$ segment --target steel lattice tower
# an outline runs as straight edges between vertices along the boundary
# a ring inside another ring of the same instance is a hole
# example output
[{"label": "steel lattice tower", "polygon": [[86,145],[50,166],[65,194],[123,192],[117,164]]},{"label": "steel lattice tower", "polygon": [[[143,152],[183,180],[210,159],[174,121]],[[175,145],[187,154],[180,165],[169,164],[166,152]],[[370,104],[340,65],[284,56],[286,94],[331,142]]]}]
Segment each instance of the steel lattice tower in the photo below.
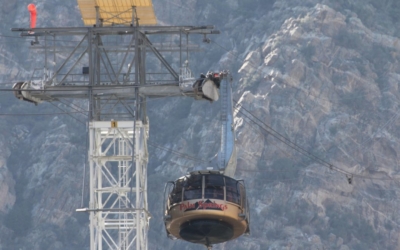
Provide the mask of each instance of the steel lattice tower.
[{"label": "steel lattice tower", "polygon": [[[36,61],[43,63],[42,67],[35,70],[32,78],[14,85],[15,95],[20,99],[35,103],[68,99],[82,99],[88,101],[88,122],[89,143],[88,154],[90,198],[89,207],[76,210],[90,213],[90,249],[147,249],[147,236],[150,216],[147,203],[147,164],[148,160],[147,143],[149,128],[146,112],[146,99],[151,97],[186,96],[201,99],[214,100],[217,87],[210,85],[199,88],[188,67],[186,59],[189,52],[200,48],[190,43],[190,36],[199,35],[205,42],[209,41],[205,35],[220,33],[211,26],[139,26],[140,21],[137,7],[130,7],[119,14],[124,15],[129,12],[128,17],[120,17],[130,25],[116,25],[106,26],[102,14],[108,12],[96,5],[96,25],[89,27],[65,27],[28,29],[14,27],[11,31],[20,32],[21,36],[32,38],[31,47],[38,52]],[[179,64],[184,66],[177,70],[167,61],[162,53],[179,53]],[[156,70],[147,71],[148,61],[157,62]],[[174,38],[167,46],[164,42],[166,35]],[[119,16],[110,13],[113,20]],[[158,43],[150,42],[153,36]]]}]

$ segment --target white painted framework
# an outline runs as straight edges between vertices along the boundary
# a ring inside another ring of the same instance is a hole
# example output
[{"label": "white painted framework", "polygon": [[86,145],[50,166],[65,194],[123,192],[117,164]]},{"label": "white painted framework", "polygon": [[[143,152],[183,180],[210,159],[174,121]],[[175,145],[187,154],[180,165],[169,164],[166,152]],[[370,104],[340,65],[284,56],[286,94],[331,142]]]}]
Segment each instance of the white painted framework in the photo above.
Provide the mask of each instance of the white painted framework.
[{"label": "white painted framework", "polygon": [[147,173],[148,153],[147,148],[148,124],[144,124],[140,121],[91,121],[90,125],[89,154],[90,176],[90,201],[89,205],[90,217],[90,228],[91,250],[114,249],[128,249],[147,250],[147,237],[150,215],[148,211],[147,194]]},{"label": "white painted framework", "polygon": [[[131,25],[104,26],[98,15],[95,26],[85,27],[47,27],[31,29],[27,28],[11,28],[15,32],[20,32],[21,37],[32,39],[30,49],[38,51],[36,60],[43,60],[43,65],[33,72],[31,79],[13,84],[14,94],[19,99],[37,104],[48,101],[55,102],[65,99],[87,99],[89,103],[88,117],[89,125],[89,133],[90,197],[89,206],[77,209],[78,212],[90,212],[90,250],[110,249],[115,250],[137,249],[136,250],[148,249],[148,230],[150,217],[147,204],[147,163],[148,159],[147,144],[148,124],[146,118],[146,99],[154,97],[186,96],[201,100],[217,100],[217,87],[213,84],[194,86],[195,79],[189,71],[187,61],[183,67],[180,76],[178,70],[168,63],[162,52],[179,53],[179,67],[189,58],[189,51],[197,51],[200,47],[190,42],[192,36],[201,36],[204,42],[209,42],[208,35],[221,33],[212,26],[139,26],[140,19],[134,18]],[[154,72],[146,72],[146,63],[154,60],[160,62],[161,68]],[[159,40],[161,36],[170,36],[171,44],[151,42],[154,37]],[[136,9],[132,8],[132,17],[136,17]],[[118,119],[117,123],[111,123],[110,119]],[[192,41],[202,41],[198,37]],[[96,8],[98,14],[103,10]],[[132,118],[136,121],[125,121]]]}]

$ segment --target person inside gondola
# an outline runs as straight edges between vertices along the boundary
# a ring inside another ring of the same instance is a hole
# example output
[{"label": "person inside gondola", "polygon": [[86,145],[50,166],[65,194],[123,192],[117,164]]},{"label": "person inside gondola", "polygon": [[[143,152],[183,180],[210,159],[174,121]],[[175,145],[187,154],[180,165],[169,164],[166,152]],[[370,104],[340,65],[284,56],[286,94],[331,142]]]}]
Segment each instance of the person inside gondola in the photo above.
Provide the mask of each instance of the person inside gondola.
[{"label": "person inside gondola", "polygon": [[191,186],[189,186],[185,188],[184,196],[184,200],[189,200],[193,199],[194,195],[193,194],[193,187]]},{"label": "person inside gondola", "polygon": [[226,200],[230,202],[233,202],[234,201],[233,197],[232,192],[226,192]]},{"label": "person inside gondola", "polygon": [[223,200],[224,196],[223,188],[221,187],[214,187],[213,196],[214,199],[218,199]]},{"label": "person inside gondola", "polygon": [[194,188],[193,186],[187,186],[189,187],[185,188],[184,196],[184,200],[200,199],[202,194],[201,193],[202,190],[198,188]]}]

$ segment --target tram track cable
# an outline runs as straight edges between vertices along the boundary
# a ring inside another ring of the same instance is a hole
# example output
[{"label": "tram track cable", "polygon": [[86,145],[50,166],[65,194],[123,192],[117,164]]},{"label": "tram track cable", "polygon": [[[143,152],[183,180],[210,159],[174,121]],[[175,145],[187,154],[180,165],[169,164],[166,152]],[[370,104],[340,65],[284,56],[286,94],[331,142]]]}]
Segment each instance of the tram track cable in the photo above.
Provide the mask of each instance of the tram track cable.
[{"label": "tram track cable", "polygon": [[86,126],[86,122],[84,122],[70,114],[61,108],[56,105],[52,102],[48,102],[51,104],[62,111],[66,113],[66,114],[80,123]]},{"label": "tram track cable", "polygon": [[[36,37],[34,35],[30,36],[18,36],[4,35],[0,35],[0,39],[2,37],[9,39],[17,39],[22,40],[19,42],[30,42],[30,40],[28,40]],[[62,39],[54,39],[50,38],[52,39],[47,39],[47,42],[54,42],[52,41],[61,42],[70,42],[79,43],[79,41],[68,40]],[[38,39],[39,42],[45,42],[45,39]],[[47,45],[50,46],[52,45]]]},{"label": "tram track cable", "polygon": [[[87,113],[90,111],[88,110],[83,110],[82,108],[82,111],[78,110],[74,111],[56,112],[48,113],[0,113],[0,116],[42,116],[61,115],[76,114],[80,113],[82,114]],[[155,98],[151,98],[140,103],[147,103],[150,101],[156,101],[159,99],[166,98],[164,97],[153,97]],[[170,95],[167,97],[174,97],[179,96],[181,95]],[[125,102],[125,104],[129,105],[131,103]],[[110,114],[106,114],[106,115],[110,115],[113,113],[108,113]],[[124,113],[128,115],[129,114],[130,116],[130,113]],[[1,94],[1,90],[0,92]]]},{"label": "tram track cable", "polygon": [[[363,175],[359,175],[342,169],[335,166],[323,160],[297,145],[282,135],[277,132],[275,133],[269,131],[263,128],[247,115],[243,112],[239,111],[242,115],[249,119],[253,124],[255,124],[272,136],[288,146],[311,159],[316,161],[318,163],[343,174],[352,176],[364,179],[385,180],[399,180],[394,178],[375,178]],[[77,113],[82,113],[82,111],[71,112],[71,111],[67,112],[60,108],[56,106],[56,107],[65,112],[53,113],[44,113],[10,114],[0,114],[0,116],[29,116],[34,115],[32,116],[47,115],[68,115],[82,124],[86,124],[70,114]],[[198,162],[208,163],[208,161],[202,160],[189,155],[180,153],[171,149],[166,148],[161,146],[149,143],[149,145],[156,148],[161,149],[165,151],[174,153],[176,155]],[[267,170],[257,170],[260,171],[269,171]],[[295,171],[294,169],[289,171]],[[304,164],[301,165],[305,166]]]},{"label": "tram track cable", "polygon": [[[309,158],[326,167],[330,169],[345,175],[350,182],[353,177],[364,179],[385,180],[400,180],[396,178],[374,178],[374,177],[357,174],[351,172],[338,167],[326,161],[306,150],[291,141],[287,138],[276,131],[266,124],[243,107],[243,109],[254,117],[267,128],[262,127],[249,117],[239,110],[240,114],[241,113],[268,133],[283,143]],[[212,40],[211,41],[212,43],[234,56],[237,60],[240,57],[229,50]],[[321,98],[313,95],[309,91],[307,94],[312,96],[316,98]],[[249,60],[248,63],[257,68],[258,66],[253,65]],[[327,101],[334,103],[330,100],[322,98]],[[295,88],[304,91],[306,91],[300,88]],[[351,99],[355,99],[352,96]],[[270,131],[267,130],[270,129]]]},{"label": "tram track cable", "polygon": [[[370,177],[356,174],[350,172],[337,167],[316,156],[303,148],[292,142],[288,139],[276,131],[275,132],[270,126],[271,131],[265,131],[283,143],[299,152],[322,165],[327,167],[331,169],[331,170],[335,170],[343,174],[349,175],[360,178],[371,179]],[[77,119],[69,114],[72,112],[65,112],[65,111],[56,106],[56,107],[64,112],[57,114],[65,114],[70,115],[73,119]],[[221,48],[231,53],[230,51],[224,48],[224,47],[213,41],[212,42]],[[0,114],[1,115],[36,115],[34,114]],[[4,89],[0,89],[0,91],[13,91],[15,90]],[[244,114],[239,109],[239,112],[246,116],[250,120],[252,119]],[[36,114],[39,115],[53,115],[58,113],[52,114]],[[387,180],[395,180],[390,178],[389,178],[383,180]],[[250,115],[251,113],[244,108],[242,109],[246,110]],[[267,128],[269,126],[262,122]],[[78,120],[79,122],[84,124],[82,121]],[[81,112],[73,112],[74,113],[83,113]],[[323,99],[327,101],[331,101],[327,99]],[[382,180],[382,177],[377,179]],[[67,89],[62,91],[68,91]],[[17,37],[11,37],[14,38],[19,38]],[[235,54],[234,56],[238,58]],[[315,96],[313,97],[320,98]],[[266,128],[261,128],[264,129]]]},{"label": "tram track cable", "polygon": [[[309,91],[307,91],[302,88],[295,86],[291,86],[291,87],[301,91],[305,92],[307,96],[311,96],[315,98],[335,104],[339,104],[339,102],[335,102],[331,100],[314,95]],[[394,122],[393,118],[399,115],[396,114],[390,118],[388,122],[382,126],[376,129],[376,131],[373,135],[371,139],[370,137],[367,141],[368,142],[372,141],[373,137],[377,132],[379,130],[389,125]],[[238,59],[239,59],[239,56],[234,54],[232,52],[221,45],[212,40],[211,41],[211,42],[229,53]],[[360,97],[351,96],[351,97],[346,98],[344,97],[340,98],[340,101],[349,100],[353,100],[356,98],[364,98],[364,96],[360,95]],[[353,117],[351,117],[351,119],[355,119],[360,123],[368,125],[370,124],[364,122],[360,119]],[[362,143],[363,146],[357,145],[357,147],[361,147],[362,152],[365,152],[365,143]],[[382,158],[386,158],[385,157],[380,155],[381,154],[374,153],[374,155]],[[257,68],[258,66],[254,65],[251,61],[247,61],[249,64]],[[316,103],[321,106],[323,106],[317,101],[313,101]],[[250,75],[252,74],[246,74],[246,76]],[[338,144],[334,146],[338,147]],[[300,100],[295,99],[298,101]],[[260,74],[262,73],[257,73]]]},{"label": "tram track cable", "polygon": [[[298,145],[278,132],[261,120],[240,104],[235,100],[233,101],[241,108],[235,107],[235,109],[240,113],[263,130],[278,140],[305,156],[319,164],[339,173],[344,174],[347,178],[351,178],[356,177],[362,179],[379,180],[383,180],[398,181],[398,178],[381,178],[363,175],[358,174],[345,170],[334,165],[317,156],[311,152]],[[245,110],[249,115],[248,115],[240,109]]]},{"label": "tram track cable", "polygon": [[[88,158],[89,160],[88,154],[90,153],[87,153],[83,155],[85,155],[85,159],[83,167],[82,187],[81,196],[81,206],[83,209],[84,200],[84,196],[86,187],[85,182],[87,167],[89,164]],[[90,117],[88,113],[87,118],[87,122],[85,125],[85,129],[86,133],[85,138],[85,148],[86,152],[89,152],[89,143],[90,145],[89,138],[89,129]],[[90,110],[90,106],[89,108],[90,103],[88,101],[87,104],[87,109]]]},{"label": "tram track cable", "polygon": [[[332,169],[333,165],[316,156],[307,150],[301,147],[275,130],[257,117],[235,100],[234,99],[235,104],[239,105],[240,109],[235,107],[235,109],[248,119],[253,123],[257,125],[262,129],[272,136],[280,141],[286,145],[292,148],[302,154]],[[241,110],[242,109],[246,111],[246,112],[252,116],[253,117],[251,117]],[[261,122],[262,126],[259,124]]]},{"label": "tram track cable", "polygon": [[[238,55],[234,54],[234,53],[216,42],[212,40],[210,40],[212,44],[216,44],[215,45],[229,53],[238,59],[240,59]],[[331,100],[314,95],[309,92],[307,92],[307,95],[312,96],[318,99],[326,101],[337,104],[339,104],[339,102],[337,102],[337,103]],[[11,38],[23,39],[32,38],[30,37],[18,37],[14,36],[0,35],[0,37]],[[352,96],[353,97],[344,98],[340,98],[341,102],[343,100],[352,100],[356,98],[365,98],[362,96],[358,97]],[[55,40],[57,41],[74,42],[76,41],[62,40]],[[297,87],[291,86],[292,87],[302,91],[307,91]],[[252,64],[252,62],[248,61],[246,61],[250,64],[255,67],[259,67],[257,66]],[[0,91],[6,91],[10,89],[8,89],[0,89]],[[5,84],[10,84],[7,82],[5,83],[0,83],[0,85]],[[34,91],[32,90],[24,90],[27,91]],[[12,82],[18,82],[16,81],[9,81]],[[67,90],[62,90],[65,91],[69,91]],[[52,41],[54,40],[50,40],[48,41]],[[11,90],[9,91],[14,91],[12,90]]]},{"label": "tram track cable", "polygon": [[168,148],[162,146],[149,141],[148,140],[147,144],[152,147],[155,148],[162,150],[166,152],[170,152],[176,155],[193,161],[198,162],[205,163],[209,163],[209,161],[203,160],[187,154],[179,152],[175,150]]},{"label": "tram track cable", "polygon": [[[274,141],[270,141],[271,145],[272,144],[280,150],[286,157],[291,159],[294,161],[296,160],[293,155],[276,143]],[[257,131],[257,128],[259,128],[259,126],[255,127],[256,125],[256,123],[246,123],[254,130],[252,131]],[[286,170],[282,170],[282,172],[288,172],[299,171],[302,169],[297,168],[296,169]],[[273,171],[275,170],[263,169],[258,169],[260,170],[255,170],[253,171],[264,172]],[[301,162],[298,163],[304,167],[308,167],[307,166],[305,163]],[[266,134],[261,131],[259,131],[259,132],[261,136],[266,136]],[[240,170],[242,171],[246,171],[248,170],[242,169]]]},{"label": "tram track cable", "polygon": [[[133,87],[137,87],[144,88],[159,86],[178,86],[178,84],[153,84],[149,85],[132,84],[128,85],[105,85],[95,86],[95,88],[93,89],[99,90],[122,89],[129,89]],[[79,90],[76,88],[80,88],[83,90],[93,86],[85,85],[70,85],[71,88],[69,90],[66,86],[62,86],[65,88],[61,89],[24,89],[21,91],[28,92],[43,92],[47,91],[58,92],[64,92],[75,91]],[[12,92],[19,91],[21,90],[17,90],[8,88],[0,88],[0,92]],[[175,95],[170,95],[166,97],[173,96],[182,96],[181,94],[177,94]],[[55,86],[50,86],[53,87],[57,87],[57,85]],[[5,84],[10,84],[11,86],[11,83],[7,83]],[[12,81],[15,82],[19,82],[17,81]]]},{"label": "tram track cable", "polygon": [[67,112],[63,112],[45,113],[0,113],[0,116],[45,116],[50,115],[48,116],[57,115],[66,115],[70,114],[83,113],[80,111],[75,111],[77,112],[69,111]]},{"label": "tram track cable", "polygon": [[[235,107],[239,112],[248,119],[254,124],[278,140],[300,153],[322,165],[332,170],[339,172],[348,176],[356,177],[364,179],[385,180],[398,180],[394,178],[375,178],[368,176],[356,174],[342,169],[337,167],[330,163],[316,156],[307,150],[299,146],[263,122],[240,104],[235,101],[235,103],[252,116],[254,119],[239,109]],[[54,106],[64,112],[56,113],[41,113],[19,114],[0,114],[0,116],[8,115],[11,116],[18,116],[41,115],[68,115],[82,124],[86,124],[70,114],[77,113],[84,113],[81,111],[72,112],[70,111],[68,112],[60,108],[54,104],[49,102]],[[149,142],[149,146],[163,150],[196,162],[209,163],[208,161],[202,160],[193,156],[187,155],[171,149]],[[266,128],[257,123],[257,121],[263,124]],[[260,171],[269,171],[267,170],[257,170]],[[294,169],[289,171],[295,171]],[[305,166],[304,164],[301,165]]]},{"label": "tram track cable", "polygon": [[[162,150],[166,152],[170,152],[180,157],[182,157],[196,162],[207,163],[205,164],[209,163],[209,161],[203,160],[194,156],[193,156],[176,151],[162,146],[158,144],[155,144],[151,142],[148,142],[148,145],[154,148],[156,148]],[[268,169],[262,170],[252,170],[240,169],[240,171],[247,172],[280,172],[278,173],[300,171],[302,170],[298,168],[295,169],[287,170],[272,170]],[[302,164],[302,165],[306,166],[303,164]]]},{"label": "tram track cable", "polygon": [[86,112],[85,110],[81,108],[76,106],[72,101],[68,101],[66,100],[62,101],[62,99],[59,99],[58,101],[68,107],[74,110],[79,113],[79,112],[83,114],[87,114],[87,110]]}]

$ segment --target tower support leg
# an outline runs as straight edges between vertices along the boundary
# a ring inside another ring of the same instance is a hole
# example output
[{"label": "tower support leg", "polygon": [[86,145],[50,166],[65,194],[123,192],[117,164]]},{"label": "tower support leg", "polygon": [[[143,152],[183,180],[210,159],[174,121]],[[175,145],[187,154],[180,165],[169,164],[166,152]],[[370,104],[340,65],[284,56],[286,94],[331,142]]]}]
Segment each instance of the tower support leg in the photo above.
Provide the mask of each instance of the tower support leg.
[{"label": "tower support leg", "polygon": [[148,154],[147,149],[148,125],[144,125],[141,121],[121,121],[91,121],[89,134],[90,197],[89,207],[90,215],[90,250],[97,250],[108,249],[123,250],[132,249],[147,250],[147,238],[150,215],[148,211],[147,196],[147,170]]}]

